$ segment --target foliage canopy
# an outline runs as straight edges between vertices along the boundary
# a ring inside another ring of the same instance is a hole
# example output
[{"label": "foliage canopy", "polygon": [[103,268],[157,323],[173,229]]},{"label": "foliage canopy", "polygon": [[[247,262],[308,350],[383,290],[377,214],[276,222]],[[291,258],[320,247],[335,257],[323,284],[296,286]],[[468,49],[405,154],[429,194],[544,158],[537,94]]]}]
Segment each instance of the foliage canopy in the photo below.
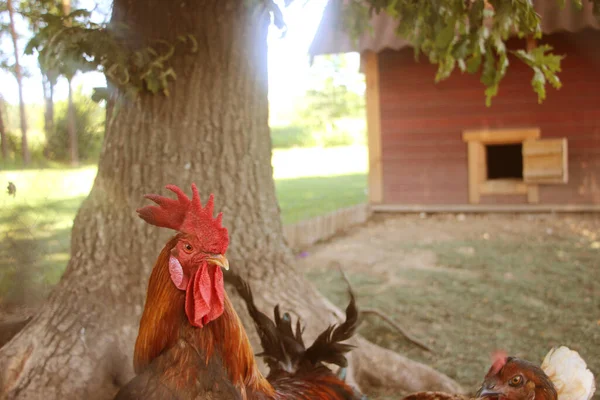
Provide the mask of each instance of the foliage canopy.
[{"label": "foliage canopy", "polygon": [[[422,53],[428,56],[429,60],[439,65],[435,80],[439,81],[448,78],[457,67],[463,72],[480,73],[482,82],[485,86],[486,104],[490,105],[509,66],[508,54],[512,54],[532,68],[534,74],[531,83],[540,103],[546,98],[546,84],[550,83],[555,88],[560,88],[561,83],[557,74],[561,69],[560,64],[564,56],[552,54],[552,46],[544,45],[529,49],[511,50],[507,49],[506,42],[510,37],[516,35],[520,38],[540,39],[542,35],[540,16],[535,12],[532,0],[432,0],[428,1],[408,0],[347,0],[342,7],[342,22],[355,40],[365,31],[370,29],[370,19],[373,14],[383,12],[402,22],[398,25],[397,34],[412,43],[417,56]],[[600,0],[587,0],[593,3],[594,14],[600,18]],[[583,0],[571,0],[581,10]],[[564,10],[567,0],[556,0]]]}]

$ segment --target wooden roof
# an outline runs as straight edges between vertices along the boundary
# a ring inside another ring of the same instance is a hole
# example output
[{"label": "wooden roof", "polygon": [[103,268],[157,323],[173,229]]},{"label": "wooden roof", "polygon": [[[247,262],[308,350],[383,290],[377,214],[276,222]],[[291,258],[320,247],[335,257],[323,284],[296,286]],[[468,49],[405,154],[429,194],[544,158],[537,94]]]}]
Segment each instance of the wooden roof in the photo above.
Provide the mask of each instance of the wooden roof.
[{"label": "wooden roof", "polygon": [[[363,34],[357,43],[353,43],[348,35],[341,28],[339,22],[341,0],[329,0],[324,12],[323,17],[309,51],[310,56],[325,54],[352,52],[362,52],[368,50],[378,52],[386,48],[398,50],[411,44],[396,34],[397,22],[386,14],[374,15],[370,23],[374,31]],[[571,1],[567,1],[565,8],[561,9],[557,0],[534,0],[534,8],[541,18],[542,32],[548,34],[564,31],[575,32],[588,28],[600,30],[600,24],[592,12],[592,2],[584,0],[584,9],[579,11]]]}]

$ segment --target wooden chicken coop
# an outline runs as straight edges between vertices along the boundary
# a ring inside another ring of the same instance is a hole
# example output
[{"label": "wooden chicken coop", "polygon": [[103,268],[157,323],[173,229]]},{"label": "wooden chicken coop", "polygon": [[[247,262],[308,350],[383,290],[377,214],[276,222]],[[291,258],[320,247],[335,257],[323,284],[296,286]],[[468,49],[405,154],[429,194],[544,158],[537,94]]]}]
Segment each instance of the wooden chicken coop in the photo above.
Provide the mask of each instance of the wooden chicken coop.
[{"label": "wooden chicken coop", "polygon": [[[570,7],[561,10],[556,0],[536,0],[533,4],[541,18],[544,35],[542,42],[552,44],[555,54],[565,54],[560,75],[563,86],[559,91],[548,87],[546,99],[541,105],[531,87],[532,70],[520,61],[511,58],[509,69],[490,108],[485,106],[484,89],[477,75],[455,73],[448,80],[435,84],[434,79],[437,68],[422,57],[420,62],[415,61],[413,48],[395,33],[396,22],[382,14],[372,19],[373,32],[364,35],[356,45],[338,26],[339,2],[330,0],[310,50],[312,55],[352,52],[361,52],[361,68],[366,78],[367,118],[369,154],[369,202],[373,210],[404,211],[600,211],[600,49],[600,25],[592,14],[591,3],[586,2],[583,11]],[[522,48],[524,43],[514,38],[507,45]]]}]

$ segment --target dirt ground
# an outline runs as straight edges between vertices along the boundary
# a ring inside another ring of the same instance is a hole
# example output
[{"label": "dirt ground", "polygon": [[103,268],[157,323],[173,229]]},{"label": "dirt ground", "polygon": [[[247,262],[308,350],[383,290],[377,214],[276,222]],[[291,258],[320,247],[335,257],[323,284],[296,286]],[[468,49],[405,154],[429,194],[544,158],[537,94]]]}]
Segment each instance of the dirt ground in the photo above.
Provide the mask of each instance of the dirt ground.
[{"label": "dirt ground", "polygon": [[360,332],[370,340],[432,366],[454,378],[468,390],[474,392],[489,367],[489,357],[492,350],[503,349],[512,355],[538,363],[553,346],[565,345],[580,352],[600,384],[600,215],[462,215],[377,215],[368,223],[306,250],[299,258],[299,268],[338,306],[347,304],[346,288],[336,267],[342,266],[358,296],[359,306],[379,309],[401,325],[414,336],[432,348],[433,352],[428,352],[412,344],[374,315],[366,317]]}]

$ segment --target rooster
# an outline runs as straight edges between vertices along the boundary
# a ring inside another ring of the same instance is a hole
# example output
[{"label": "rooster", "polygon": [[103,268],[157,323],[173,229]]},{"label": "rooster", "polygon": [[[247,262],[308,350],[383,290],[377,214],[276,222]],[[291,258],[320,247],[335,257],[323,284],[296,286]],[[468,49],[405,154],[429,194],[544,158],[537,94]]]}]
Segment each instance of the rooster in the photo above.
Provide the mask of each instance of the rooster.
[{"label": "rooster", "polygon": [[177,195],[177,200],[153,194],[144,196],[158,205],[137,209],[139,216],[149,224],[172,229],[178,232],[165,246],[158,257],[149,279],[146,301],[134,350],[134,369],[137,375],[119,391],[115,399],[236,399],[249,400],[278,399],[344,399],[344,392],[329,385],[331,377],[314,372],[313,376],[297,379],[280,380],[275,386],[260,373],[246,332],[225,291],[222,268],[228,269],[229,265],[225,255],[229,242],[227,229],[222,226],[222,213],[213,218],[214,199],[212,194],[203,208],[196,186],[192,184],[192,199],[188,198],[181,189],[173,185],[166,187]]},{"label": "rooster", "polygon": [[314,385],[315,379],[322,382],[327,387],[339,393],[337,397],[331,398],[348,399],[363,399],[362,395],[353,390],[329,369],[324,363],[336,364],[343,372],[349,363],[344,355],[354,347],[340,342],[350,339],[356,331],[359,325],[358,311],[353,293],[349,288],[350,302],[346,309],[346,319],[341,325],[331,325],[318,336],[310,347],[306,348],[302,336],[303,330],[298,319],[294,331],[292,327],[291,316],[287,313],[281,314],[278,305],[274,309],[274,321],[259,310],[255,305],[252,292],[248,284],[237,274],[230,272],[226,277],[226,281],[232,283],[246,304],[248,311],[254,322],[264,351],[258,355],[264,358],[269,368],[269,373],[267,378],[275,388],[284,387],[288,381],[305,380],[307,387],[315,387],[322,391],[321,385]]},{"label": "rooster", "polygon": [[[540,367],[528,361],[513,357],[509,357],[503,352],[498,352],[493,355],[493,363],[486,375],[480,388],[476,394],[477,399],[502,400],[590,400],[595,390],[594,376],[587,367],[585,362],[577,352],[562,346],[553,349],[548,353]],[[407,396],[402,400],[466,400],[470,397],[439,392],[419,392]]]}]

